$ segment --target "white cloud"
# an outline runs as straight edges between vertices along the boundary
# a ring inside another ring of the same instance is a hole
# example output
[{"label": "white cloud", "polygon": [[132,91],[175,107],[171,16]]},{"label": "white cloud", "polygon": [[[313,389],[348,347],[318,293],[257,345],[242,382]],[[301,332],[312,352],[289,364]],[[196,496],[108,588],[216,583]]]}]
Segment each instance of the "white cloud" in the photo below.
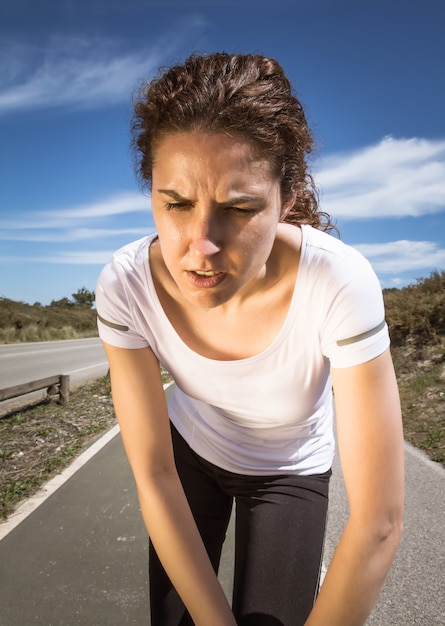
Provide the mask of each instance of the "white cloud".
[{"label": "white cloud", "polygon": [[407,216],[420,216],[445,210],[445,140],[431,140],[415,138],[407,139],[396,139],[388,136],[378,144],[350,153],[329,156],[322,163],[321,168],[315,178],[321,192],[321,208],[336,218],[351,219],[400,217]]},{"label": "white cloud", "polygon": [[[101,201],[64,209],[58,209],[57,214],[62,220],[67,219],[83,219],[108,217],[121,214],[139,212],[147,212],[150,204],[149,199],[144,195],[137,193],[123,193],[110,198],[105,199]],[[54,216],[55,211],[45,211],[41,215]]]},{"label": "white cloud", "polygon": [[44,230],[36,233],[20,232],[0,232],[0,240],[8,241],[44,242],[51,243],[72,242],[90,240],[102,240],[105,238],[113,238],[125,236],[130,236],[136,239],[150,233],[147,227],[141,226],[142,227],[114,229],[94,228],[74,228],[65,232],[55,231],[48,232]]},{"label": "white cloud", "polygon": [[[92,42],[85,44],[76,40],[55,43],[47,50],[36,50],[28,46],[14,46],[7,56],[20,55],[14,59],[15,68],[3,83],[0,95],[0,112],[47,107],[71,106],[84,107],[106,106],[129,98],[138,80],[149,75],[160,61],[159,55],[154,52],[143,51],[119,55],[107,53],[108,45],[104,42]],[[38,62],[34,61],[36,56],[41,57]]]},{"label": "white cloud", "polygon": [[17,112],[24,109],[65,106],[86,108],[103,107],[122,101],[130,101],[132,92],[142,79],[148,79],[161,64],[185,42],[196,37],[204,25],[201,18],[192,16],[181,20],[172,26],[175,36],[166,31],[152,47],[129,51],[119,51],[119,42],[102,39],[88,40],[78,38],[52,37],[43,48],[20,42],[6,41],[1,44],[1,55],[9,61],[0,68],[0,112]]},{"label": "white cloud", "polygon": [[413,272],[419,272],[419,277],[424,270],[430,273],[432,267],[438,269],[445,267],[445,249],[440,247],[436,242],[428,241],[399,240],[385,243],[373,243],[357,244],[353,246],[368,258],[377,274],[382,275],[391,275],[395,276],[402,273]]},{"label": "white cloud", "polygon": [[[68,251],[51,255],[27,256],[23,255],[21,256],[13,257],[14,263],[36,263],[57,264],[80,265],[98,265],[103,266],[110,260],[115,250],[103,251],[92,250],[94,251]],[[12,257],[0,256],[0,263],[10,263]]]},{"label": "white cloud", "polygon": [[125,214],[138,213],[151,214],[151,202],[149,198],[139,193],[122,193],[109,198],[95,202],[68,208],[60,208],[56,210],[50,210],[26,212],[20,212],[20,219],[0,219],[0,239],[5,238],[8,231],[21,231],[72,228],[84,225],[86,220],[103,219]]},{"label": "white cloud", "polygon": [[[150,198],[138,193],[124,193],[95,202],[67,208],[41,211],[21,212],[18,219],[0,219],[0,242],[17,242],[13,257],[14,261],[81,264],[100,263],[104,257],[106,261],[110,257],[99,252],[99,261],[85,261],[92,257],[90,253],[79,252],[69,253],[66,248],[62,257],[57,253],[53,256],[45,255],[52,244],[78,247],[81,241],[96,241],[100,249],[105,241],[113,239],[115,249],[126,243],[154,232]],[[48,244],[42,251],[42,257],[36,258],[21,254],[20,242],[31,244]]]},{"label": "white cloud", "polygon": [[43,263],[50,263],[76,265],[105,265],[111,258],[114,250],[108,251],[100,251],[94,250],[92,251],[69,251],[55,255],[38,257],[38,262]]}]

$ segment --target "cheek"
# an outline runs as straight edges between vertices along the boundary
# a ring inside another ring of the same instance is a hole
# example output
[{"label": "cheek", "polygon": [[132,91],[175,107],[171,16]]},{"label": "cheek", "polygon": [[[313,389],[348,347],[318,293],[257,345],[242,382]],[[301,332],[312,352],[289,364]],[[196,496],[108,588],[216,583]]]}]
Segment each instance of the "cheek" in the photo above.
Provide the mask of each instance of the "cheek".
[{"label": "cheek", "polygon": [[174,254],[176,249],[177,251],[185,241],[186,235],[184,227],[169,218],[169,216],[161,214],[154,218],[155,225],[161,245],[162,249],[171,254]]},{"label": "cheek", "polygon": [[170,266],[181,253],[181,243],[182,239],[176,228],[175,228],[170,225],[166,221],[161,219],[162,220],[155,220],[155,225],[162,256],[166,265]]},{"label": "cheek", "polygon": [[161,236],[159,237],[160,245],[161,252],[165,262],[171,270],[175,266],[184,255],[184,247],[181,243],[181,239],[175,237],[170,233],[166,232],[163,237]]},{"label": "cheek", "polygon": [[249,228],[244,231],[241,236],[245,249],[250,251],[255,256],[263,255],[271,250],[276,234],[276,225],[268,220],[264,222],[260,222],[257,224],[251,223]]}]

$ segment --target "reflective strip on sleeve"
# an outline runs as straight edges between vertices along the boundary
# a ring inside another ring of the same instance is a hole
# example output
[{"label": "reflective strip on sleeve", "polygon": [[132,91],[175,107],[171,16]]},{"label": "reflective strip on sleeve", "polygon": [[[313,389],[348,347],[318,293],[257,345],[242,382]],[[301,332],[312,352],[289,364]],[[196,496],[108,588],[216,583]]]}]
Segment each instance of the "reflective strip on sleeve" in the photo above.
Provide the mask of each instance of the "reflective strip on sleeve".
[{"label": "reflective strip on sleeve", "polygon": [[361,341],[370,337],[376,334],[382,330],[385,326],[385,319],[381,323],[374,328],[370,330],[355,336],[346,339],[338,340],[337,343],[338,346],[343,346],[352,344]]},{"label": "reflective strip on sleeve", "polygon": [[129,331],[129,327],[124,325],[120,325],[109,321],[104,319],[98,313],[97,316],[99,320],[99,321],[105,325],[110,327],[116,330],[123,331]]}]

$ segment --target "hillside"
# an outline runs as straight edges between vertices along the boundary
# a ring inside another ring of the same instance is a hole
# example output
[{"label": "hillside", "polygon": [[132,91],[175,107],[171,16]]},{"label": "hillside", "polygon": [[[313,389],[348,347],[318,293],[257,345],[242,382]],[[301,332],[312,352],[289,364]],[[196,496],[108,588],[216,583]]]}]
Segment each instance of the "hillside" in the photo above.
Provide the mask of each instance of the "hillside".
[{"label": "hillside", "polygon": [[32,305],[21,302],[17,302],[4,297],[0,297],[0,343],[9,343],[73,339],[97,335],[96,320],[96,312],[92,308],[94,301],[94,293],[90,292],[83,287],[70,298],[63,298],[46,306],[36,303]]},{"label": "hillside", "polygon": [[430,277],[421,279],[415,284],[399,290],[395,289],[384,290],[387,322],[390,330],[394,363],[398,380],[402,406],[405,439],[426,452],[431,459],[445,464],[445,271],[431,273]]}]

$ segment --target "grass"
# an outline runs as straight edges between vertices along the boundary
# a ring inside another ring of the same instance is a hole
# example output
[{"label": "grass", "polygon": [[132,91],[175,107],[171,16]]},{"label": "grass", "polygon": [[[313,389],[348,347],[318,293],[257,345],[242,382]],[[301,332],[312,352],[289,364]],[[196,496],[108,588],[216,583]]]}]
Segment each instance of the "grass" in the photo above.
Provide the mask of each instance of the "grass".
[{"label": "grass", "polygon": [[[101,434],[117,424],[112,403],[110,381],[107,376],[71,392],[69,404],[65,406],[57,404],[55,400],[49,399],[37,405],[0,419],[0,520],[7,518],[20,501],[31,496],[46,482],[65,467]],[[164,383],[171,381],[171,377],[165,369],[161,368],[161,376]]]},{"label": "grass", "polygon": [[56,329],[39,327],[37,324],[31,324],[23,328],[19,329],[12,327],[0,328],[0,344],[22,343],[33,342],[51,341],[75,339],[94,337],[99,336],[95,328],[89,331],[79,331],[70,326],[64,326]]},{"label": "grass", "polygon": [[445,464],[445,367],[443,351],[439,350],[436,357],[422,362],[424,371],[420,371],[415,375],[402,375],[399,368],[398,381],[402,407],[404,433],[405,439],[417,447],[425,451],[432,460],[440,463]]},{"label": "grass", "polygon": [[19,502],[31,495],[48,480],[67,465],[100,434],[107,430],[116,423],[111,396],[109,378],[104,378],[71,392],[69,405],[63,406],[50,399],[38,405],[16,413],[0,420],[0,519],[5,519],[14,509]]}]

